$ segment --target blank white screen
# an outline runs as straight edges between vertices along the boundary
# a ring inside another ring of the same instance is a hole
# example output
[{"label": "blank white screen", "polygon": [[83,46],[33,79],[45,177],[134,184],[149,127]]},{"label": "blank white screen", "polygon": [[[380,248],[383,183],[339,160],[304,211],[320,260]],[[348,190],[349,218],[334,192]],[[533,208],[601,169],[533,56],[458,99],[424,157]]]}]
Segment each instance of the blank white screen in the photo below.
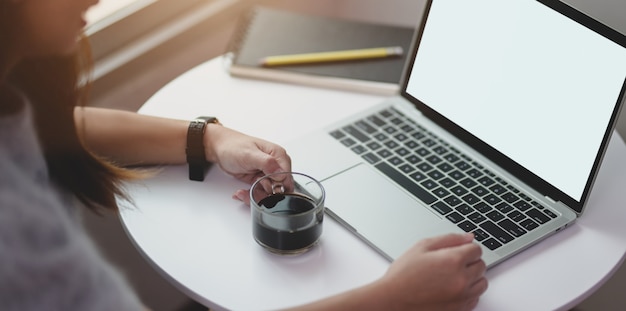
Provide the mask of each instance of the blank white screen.
[{"label": "blank white screen", "polygon": [[540,3],[530,0],[434,0],[427,21],[407,88],[408,93],[578,201],[581,197],[626,75],[626,49],[574,22]]}]

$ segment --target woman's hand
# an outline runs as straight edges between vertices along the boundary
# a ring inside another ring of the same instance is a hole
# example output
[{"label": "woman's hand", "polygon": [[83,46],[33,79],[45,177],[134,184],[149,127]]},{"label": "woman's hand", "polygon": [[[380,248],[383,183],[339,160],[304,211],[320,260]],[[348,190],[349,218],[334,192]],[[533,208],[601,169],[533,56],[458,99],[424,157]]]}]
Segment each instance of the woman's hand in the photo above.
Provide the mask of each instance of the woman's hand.
[{"label": "woman's hand", "polygon": [[[284,148],[278,145],[255,137],[249,136],[229,128],[214,124],[208,124],[207,131],[205,137],[205,151],[208,161],[216,163],[227,173],[244,182],[251,184],[262,176],[273,173],[280,172],[286,172],[291,170],[291,160]],[[249,204],[248,190],[241,189],[232,194],[234,198]]]},{"label": "woman's hand", "polygon": [[449,234],[423,240],[419,242],[391,265],[388,271],[381,281],[389,293],[390,309],[410,310],[472,310],[478,302],[480,296],[486,291],[488,284],[484,274],[486,270],[485,264],[481,257],[482,252],[480,248],[473,240],[473,234]]}]

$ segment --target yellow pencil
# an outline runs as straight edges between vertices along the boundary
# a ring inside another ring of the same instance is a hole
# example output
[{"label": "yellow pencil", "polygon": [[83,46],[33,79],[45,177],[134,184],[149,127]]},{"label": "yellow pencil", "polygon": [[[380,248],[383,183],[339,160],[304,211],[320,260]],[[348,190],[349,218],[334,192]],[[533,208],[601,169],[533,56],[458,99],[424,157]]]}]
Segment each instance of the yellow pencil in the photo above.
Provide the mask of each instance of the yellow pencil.
[{"label": "yellow pencil", "polygon": [[309,53],[285,55],[279,55],[266,57],[260,60],[259,64],[263,66],[275,66],[290,65],[305,64],[325,62],[344,61],[377,58],[382,58],[403,55],[403,48],[399,46],[394,46],[392,47],[385,47],[347,50],[313,53]]}]

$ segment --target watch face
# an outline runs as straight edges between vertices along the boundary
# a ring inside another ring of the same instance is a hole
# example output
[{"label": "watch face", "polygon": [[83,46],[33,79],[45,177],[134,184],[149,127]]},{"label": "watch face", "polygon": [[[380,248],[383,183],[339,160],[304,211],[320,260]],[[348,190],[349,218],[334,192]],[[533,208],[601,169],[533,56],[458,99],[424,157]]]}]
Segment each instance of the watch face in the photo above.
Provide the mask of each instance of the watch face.
[{"label": "watch face", "polygon": [[197,117],[196,120],[200,120],[205,123],[211,123],[220,124],[219,120],[215,117],[209,116],[199,116],[201,117]]}]

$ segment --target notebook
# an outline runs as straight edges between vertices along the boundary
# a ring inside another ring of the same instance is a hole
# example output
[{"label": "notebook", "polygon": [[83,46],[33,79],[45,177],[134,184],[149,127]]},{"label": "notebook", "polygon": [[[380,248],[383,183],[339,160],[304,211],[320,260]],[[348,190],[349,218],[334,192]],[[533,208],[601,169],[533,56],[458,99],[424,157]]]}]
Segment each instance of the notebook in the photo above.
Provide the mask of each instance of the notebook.
[{"label": "notebook", "polygon": [[[233,76],[271,80],[281,82],[387,95],[399,94],[399,84],[414,30],[413,28],[362,22],[293,12],[265,7],[255,7],[242,16],[238,27],[231,39],[228,50],[231,63],[229,71]],[[265,57],[279,55],[347,50],[396,46],[403,47],[404,52],[401,56],[376,59],[270,67],[264,67],[259,62]]]},{"label": "notebook", "polygon": [[626,37],[562,2],[550,0],[432,0],[427,2],[423,15],[414,17],[420,22],[403,77],[400,94],[340,122],[316,131],[285,145],[291,156],[294,170],[304,172],[322,181],[325,188],[328,214],[389,260],[394,260],[420,239],[452,232],[473,232],[477,243],[483,248],[483,258],[490,267],[570,225],[583,214],[587,200],[624,100],[626,69]]}]

